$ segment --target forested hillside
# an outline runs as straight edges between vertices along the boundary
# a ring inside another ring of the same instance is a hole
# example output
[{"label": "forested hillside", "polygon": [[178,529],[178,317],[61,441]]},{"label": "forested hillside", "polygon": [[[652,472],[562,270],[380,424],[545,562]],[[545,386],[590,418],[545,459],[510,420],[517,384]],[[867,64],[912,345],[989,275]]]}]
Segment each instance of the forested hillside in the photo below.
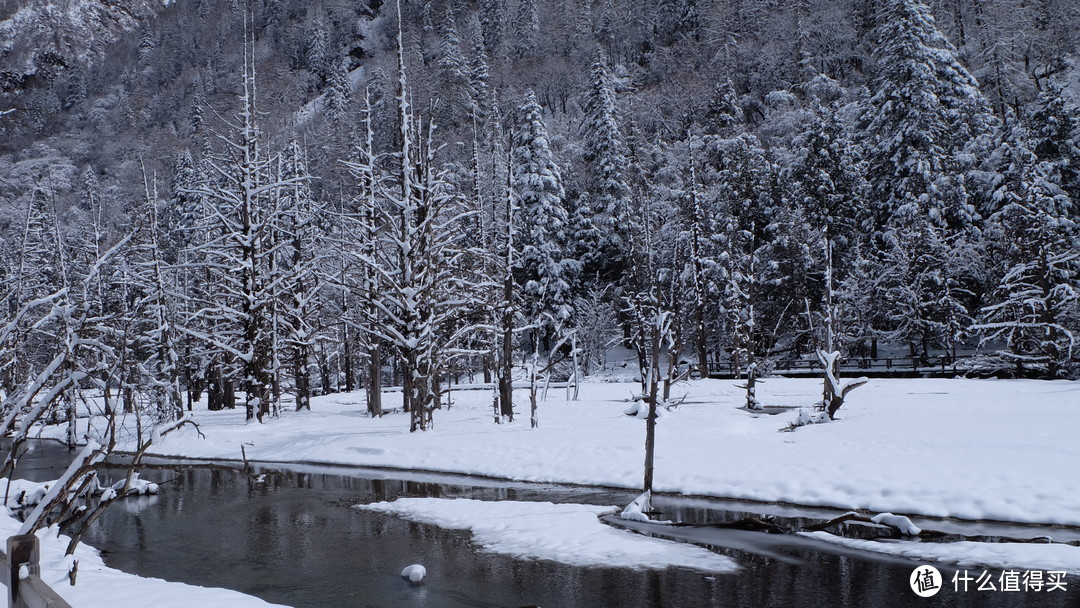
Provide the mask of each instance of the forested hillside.
[{"label": "forested hillside", "polygon": [[1077,375],[1080,318],[1080,53],[1080,5],[1071,0],[594,0],[437,1],[291,2],[285,0],[73,1],[67,5],[8,0],[0,4],[0,120],[0,394],[8,412],[38,404],[70,417],[83,390],[95,389],[117,408],[145,408],[168,420],[208,392],[211,409],[241,404],[257,419],[274,413],[286,394],[301,409],[313,393],[367,388],[370,412],[379,415],[381,383],[403,383],[413,429],[426,429],[447,380],[472,373],[499,386],[496,409],[510,417],[510,379],[587,372],[613,343],[636,351],[644,376],[680,362],[765,371],[771,362],[834,348],[849,357],[872,357],[880,347],[916,356],[976,351],[979,371],[1056,377]]}]

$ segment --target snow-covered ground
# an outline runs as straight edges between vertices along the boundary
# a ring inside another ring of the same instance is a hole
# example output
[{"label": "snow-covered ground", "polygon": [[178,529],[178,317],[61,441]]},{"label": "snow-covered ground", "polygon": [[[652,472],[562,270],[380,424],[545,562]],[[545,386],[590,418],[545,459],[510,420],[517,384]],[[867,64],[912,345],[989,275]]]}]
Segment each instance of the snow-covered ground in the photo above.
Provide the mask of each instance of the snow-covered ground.
[{"label": "snow-covered ground", "polygon": [[[680,406],[658,421],[655,485],[657,491],[922,515],[1080,526],[1080,488],[1072,480],[1080,464],[1080,443],[1075,440],[1080,414],[1080,382],[920,379],[875,381],[851,394],[837,421],[781,432],[796,416],[795,410],[772,416],[739,410],[745,395],[730,381],[699,380],[678,386],[674,394],[687,396]],[[638,488],[642,478],[644,421],[623,414],[638,385],[626,382],[584,383],[579,402],[566,402],[563,390],[554,390],[540,407],[540,429],[530,429],[526,414],[513,423],[493,424],[490,390],[454,390],[451,409],[435,412],[435,430],[409,434],[405,415],[396,412],[379,419],[368,419],[362,392],[317,397],[310,412],[287,411],[263,424],[245,422],[242,408],[214,413],[199,408],[192,414],[202,434],[188,427],[164,437],[151,450],[155,455],[239,460],[243,444],[249,460],[328,463],[473,474],[507,479]],[[613,509],[595,506],[429,499],[403,499],[366,507],[441,526],[471,530],[480,547],[522,557],[633,567],[662,567],[672,564],[720,572],[732,569],[731,559],[690,545],[673,545],[671,556],[651,545],[661,542],[605,527],[596,517]],[[48,534],[43,537],[44,579],[79,606],[118,605],[154,596],[178,606],[227,601],[227,605],[267,605],[242,595],[131,577],[105,567],[92,548],[79,548],[79,586],[67,587],[63,542]],[[939,562],[1080,572],[1080,548],[1060,545],[855,541],[821,533],[809,537],[868,550]],[[765,405],[805,406],[820,397],[819,380],[766,379],[757,393]],[[516,392],[520,411],[528,409],[525,391]],[[393,407],[401,393],[387,392],[386,407]],[[63,436],[63,428],[43,430],[43,436]],[[4,516],[0,524],[15,530],[18,523]],[[569,535],[551,535],[551,530],[570,531]]]},{"label": "snow-covered ground", "polygon": [[[1080,487],[1073,481],[1080,464],[1080,383],[1064,381],[929,379],[881,379],[853,392],[835,422],[780,432],[795,416],[795,411],[773,416],[738,410],[744,395],[732,381],[705,380],[679,385],[674,392],[687,398],[675,411],[659,420],[656,443],[655,491],[935,516],[1080,526]],[[167,436],[151,452],[164,456],[240,459],[242,443],[250,460],[334,463],[464,473],[527,481],[576,483],[631,488],[641,486],[645,421],[623,415],[636,383],[584,383],[579,402],[566,402],[563,391],[554,389],[540,406],[540,428],[529,429],[525,391],[515,393],[524,415],[511,424],[493,424],[490,390],[453,391],[453,408],[435,412],[433,431],[409,434],[404,414],[368,419],[362,392],[314,398],[312,412],[286,412],[264,424],[245,423],[243,409],[193,412],[205,438],[189,427]],[[767,379],[758,390],[765,405],[805,405],[820,397],[818,379]],[[385,394],[390,407],[401,393]]]},{"label": "snow-covered ground", "polygon": [[354,508],[394,514],[410,520],[452,529],[470,530],[474,541],[482,550],[527,559],[546,559],[583,567],[595,566],[652,569],[680,567],[716,573],[731,572],[737,568],[733,559],[694,545],[647,537],[615,529],[599,521],[598,516],[617,512],[619,508],[580,504],[555,504],[548,502],[488,501],[432,498],[400,498],[394,501],[360,505]]},{"label": "snow-covered ground", "polygon": [[[69,537],[57,536],[55,527],[38,533],[40,540],[40,557],[41,577],[49,586],[73,606],[80,608],[141,608],[152,604],[156,608],[190,608],[194,606],[228,606],[232,608],[263,608],[275,606],[260,599],[227,589],[201,587],[132,575],[105,566],[97,550],[85,545],[79,545],[72,556],[64,556]],[[0,537],[6,538],[18,533],[21,523],[0,509]],[[76,586],[70,585],[68,573],[74,560],[78,561]]]}]

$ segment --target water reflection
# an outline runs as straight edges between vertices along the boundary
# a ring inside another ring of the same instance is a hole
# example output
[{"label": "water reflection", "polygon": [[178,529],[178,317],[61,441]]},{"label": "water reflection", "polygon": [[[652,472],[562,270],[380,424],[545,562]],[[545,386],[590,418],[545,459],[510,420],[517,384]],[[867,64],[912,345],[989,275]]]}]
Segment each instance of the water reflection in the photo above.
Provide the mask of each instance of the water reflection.
[{"label": "water reflection", "polygon": [[[888,606],[907,607],[916,600],[906,581],[915,563],[840,550],[792,537],[741,532],[745,544],[729,543],[722,550],[741,565],[737,573],[720,575],[677,569],[658,571],[573,567],[549,561],[525,560],[479,552],[466,533],[406,521],[385,514],[353,510],[351,504],[391,500],[401,496],[456,497],[624,504],[634,498],[632,493],[595,489],[475,481],[477,486],[459,478],[437,483],[415,476],[370,472],[371,478],[335,475],[324,469],[292,470],[257,469],[253,476],[225,469],[172,468],[142,471],[142,478],[162,481],[164,494],[121,502],[124,507],[109,509],[84,540],[104,550],[108,564],[126,571],[199,585],[233,588],[274,602],[300,607],[513,607],[533,604],[548,607],[629,607]],[[950,587],[918,604],[930,606],[1077,606],[1080,579],[1069,577],[1069,593],[953,593]],[[761,513],[762,505],[735,504],[727,510],[714,507],[721,502],[661,497],[656,503],[672,518],[702,522],[730,521]],[[429,569],[425,585],[413,587],[398,576],[402,566],[420,562]],[[785,515],[817,514],[784,507]],[[942,568],[947,582],[954,571]]]}]

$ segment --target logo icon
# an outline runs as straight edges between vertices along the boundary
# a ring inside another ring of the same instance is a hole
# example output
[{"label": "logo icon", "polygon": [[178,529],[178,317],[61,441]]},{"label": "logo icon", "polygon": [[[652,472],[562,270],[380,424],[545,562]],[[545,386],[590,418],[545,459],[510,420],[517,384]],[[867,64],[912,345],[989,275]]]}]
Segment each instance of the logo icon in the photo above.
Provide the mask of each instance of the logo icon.
[{"label": "logo icon", "polygon": [[912,590],[920,597],[930,597],[935,595],[940,591],[943,581],[941,573],[934,567],[929,565],[920,565],[914,569],[910,577],[909,582]]}]

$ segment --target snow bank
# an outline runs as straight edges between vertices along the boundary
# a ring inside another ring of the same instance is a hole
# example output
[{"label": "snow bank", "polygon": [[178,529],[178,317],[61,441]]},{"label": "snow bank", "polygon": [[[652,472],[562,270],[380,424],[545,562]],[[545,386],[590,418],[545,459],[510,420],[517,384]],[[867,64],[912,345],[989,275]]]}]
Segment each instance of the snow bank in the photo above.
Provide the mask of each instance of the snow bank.
[{"label": "snow bank", "polygon": [[680,567],[711,572],[731,572],[737,568],[733,560],[694,545],[652,538],[612,528],[599,521],[598,516],[617,512],[618,508],[579,504],[554,504],[549,502],[481,501],[468,499],[400,498],[393,502],[357,505],[353,508],[399,515],[407,519],[451,529],[471,530],[474,540],[483,550],[526,559],[545,559],[582,567],[595,566],[652,569]]},{"label": "snow bank", "polygon": [[823,532],[799,533],[810,538],[856,549],[899,556],[923,562],[940,562],[964,566],[975,566],[989,568],[1014,568],[1065,571],[1080,575],[1080,547],[1060,544],[1012,543],[987,543],[966,541],[947,543],[939,543],[912,541],[875,541],[845,538]]},{"label": "snow bank", "polygon": [[[1080,486],[1071,479],[1080,462],[1080,444],[1075,437],[1080,414],[1080,382],[1020,380],[878,379],[852,393],[834,423],[806,426],[789,433],[776,432],[791,421],[787,416],[754,415],[738,409],[746,400],[734,381],[700,380],[678,385],[678,393],[687,395],[677,413],[657,424],[654,490],[881,512],[1080,526]],[[206,439],[191,428],[179,429],[150,450],[156,455],[240,459],[240,444],[249,443],[248,456],[253,460],[332,463],[473,474],[524,481],[576,483],[638,489],[642,478],[644,431],[640,421],[623,415],[627,395],[641,389],[634,383],[583,383],[579,402],[565,402],[560,395],[540,404],[542,427],[530,430],[527,415],[511,424],[492,424],[490,391],[455,391],[453,409],[436,411],[433,431],[410,434],[404,414],[368,419],[362,392],[315,397],[310,412],[283,411],[282,417],[263,424],[245,424],[243,408],[213,412],[196,409],[193,415]],[[787,406],[808,406],[821,398],[821,380],[770,378],[757,389],[764,403]],[[400,405],[400,392],[384,394],[387,409]],[[514,392],[519,411],[528,411],[526,392]],[[50,428],[42,435],[62,437],[66,429]]]},{"label": "snow bank", "polygon": [[[97,550],[85,545],[79,545],[72,557],[63,555],[70,538],[58,535],[56,527],[38,532],[40,540],[40,560],[42,579],[73,606],[80,608],[142,608],[150,604],[157,608],[189,608],[193,606],[227,606],[231,608],[254,608],[275,606],[262,600],[226,589],[208,588],[131,575],[105,566]],[[4,513],[0,513],[0,537],[6,538],[19,533],[20,522]],[[69,585],[68,573],[73,560],[79,560],[76,586]]]}]

